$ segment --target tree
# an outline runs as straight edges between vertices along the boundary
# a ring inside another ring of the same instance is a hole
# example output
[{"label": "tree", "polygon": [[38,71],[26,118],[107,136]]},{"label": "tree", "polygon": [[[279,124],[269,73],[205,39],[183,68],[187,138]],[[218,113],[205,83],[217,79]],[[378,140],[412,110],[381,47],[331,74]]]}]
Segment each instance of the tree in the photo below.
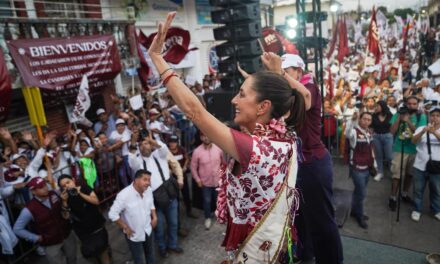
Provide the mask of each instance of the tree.
[{"label": "tree", "polygon": [[408,14],[412,16],[414,15],[415,11],[413,9],[409,8],[406,8],[402,9],[398,9],[394,10],[394,14],[395,16],[399,16],[403,18],[401,19],[406,19],[406,18]]},{"label": "tree", "polygon": [[383,6],[379,6],[377,9],[377,10],[382,12],[386,17],[388,13],[387,8],[388,7]]}]

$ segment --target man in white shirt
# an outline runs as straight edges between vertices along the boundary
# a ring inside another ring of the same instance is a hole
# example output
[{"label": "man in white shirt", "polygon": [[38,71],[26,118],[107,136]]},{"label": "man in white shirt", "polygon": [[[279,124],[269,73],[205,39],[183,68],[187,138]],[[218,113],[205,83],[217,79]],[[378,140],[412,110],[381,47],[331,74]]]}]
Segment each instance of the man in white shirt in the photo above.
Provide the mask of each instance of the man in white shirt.
[{"label": "man in white shirt", "polygon": [[144,264],[143,254],[147,264],[154,264],[154,250],[152,234],[152,229],[156,227],[157,223],[157,219],[152,190],[150,187],[151,179],[151,172],[141,169],[136,172],[134,182],[118,193],[109,213],[109,219],[116,223],[125,233],[127,242],[135,264]]},{"label": "man in white shirt", "polygon": [[[151,188],[154,193],[164,182],[162,178],[166,181],[170,179],[171,176],[167,158],[169,151],[167,147],[163,142],[154,140],[151,135],[143,138],[139,143],[140,154],[130,154],[129,159],[129,165],[133,172],[135,172],[141,169],[149,170],[151,173]],[[156,201],[158,224],[156,231],[156,238],[158,242],[160,255],[164,258],[168,257],[167,249],[168,250],[175,253],[183,253],[183,249],[179,248],[177,243],[178,223],[178,207],[177,197],[169,197],[169,202],[166,203],[166,206]],[[168,230],[168,238],[165,237],[165,230]],[[168,227],[164,228],[167,223]]]},{"label": "man in white shirt", "polygon": [[422,94],[425,100],[440,101],[440,78],[435,78],[434,81],[434,86],[435,87],[431,88],[429,86],[430,83],[428,79],[423,79],[417,83],[417,87],[422,89]]},{"label": "man in white shirt", "polygon": [[131,135],[132,135],[131,131],[127,127],[125,121],[122,119],[116,119],[116,130],[112,131],[109,138],[113,145],[110,147],[113,149],[121,149],[123,161],[124,161],[123,166],[120,166],[119,172],[119,176],[121,180],[121,185],[126,186],[131,182],[132,178],[132,174],[129,168],[128,162],[128,158],[129,150],[128,146],[130,143]]}]

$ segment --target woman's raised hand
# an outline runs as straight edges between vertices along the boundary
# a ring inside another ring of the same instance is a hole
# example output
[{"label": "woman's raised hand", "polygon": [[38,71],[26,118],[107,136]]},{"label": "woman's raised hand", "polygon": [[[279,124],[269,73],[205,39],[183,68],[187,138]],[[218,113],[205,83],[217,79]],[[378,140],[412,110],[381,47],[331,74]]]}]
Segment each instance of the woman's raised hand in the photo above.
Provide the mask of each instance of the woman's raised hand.
[{"label": "woman's raised hand", "polygon": [[168,30],[176,14],[176,12],[169,12],[167,16],[165,22],[161,22],[158,24],[158,28],[157,33],[154,38],[152,42],[148,51],[148,52],[150,56],[155,55],[161,55],[162,53],[163,46],[167,33]]},{"label": "woman's raised hand", "polygon": [[247,79],[249,76],[249,74],[241,68],[239,62],[237,62],[237,68],[240,73],[241,74],[243,78]]},{"label": "woman's raised hand", "polygon": [[283,71],[281,66],[282,62],[282,60],[280,56],[272,52],[264,52],[262,56],[261,54],[261,59],[265,67],[270,71],[278,74],[282,74]]}]

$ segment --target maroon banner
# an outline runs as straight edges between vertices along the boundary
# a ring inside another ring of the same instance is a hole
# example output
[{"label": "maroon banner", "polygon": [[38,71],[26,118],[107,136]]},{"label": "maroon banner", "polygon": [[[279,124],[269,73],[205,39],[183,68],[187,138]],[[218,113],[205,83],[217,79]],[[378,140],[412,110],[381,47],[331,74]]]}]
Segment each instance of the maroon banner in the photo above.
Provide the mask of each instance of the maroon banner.
[{"label": "maroon banner", "polygon": [[376,60],[375,63],[378,64],[380,60],[381,56],[381,49],[379,39],[379,34],[377,26],[376,17],[376,13],[375,6],[373,6],[372,15],[369,28],[367,42],[368,40],[368,51],[372,53]]},{"label": "maroon banner", "polygon": [[83,75],[90,72],[89,81],[89,87],[92,89],[106,85],[106,81],[114,79],[121,70],[121,65],[116,41],[113,35],[95,35],[93,36],[83,36],[68,38],[23,39],[19,40],[8,41],[8,47],[11,55],[22,77],[23,81],[26,86],[33,86],[51,90],[59,91],[79,87]]},{"label": "maroon banner", "polygon": [[4,122],[6,118],[8,113],[12,95],[12,89],[11,80],[4,59],[4,55],[1,49],[0,50],[0,122]]},{"label": "maroon banner", "polygon": [[350,51],[348,45],[348,34],[346,25],[346,21],[345,16],[341,20],[340,28],[338,30],[339,34],[338,53],[337,58],[340,63],[342,63],[345,57],[349,55]]}]

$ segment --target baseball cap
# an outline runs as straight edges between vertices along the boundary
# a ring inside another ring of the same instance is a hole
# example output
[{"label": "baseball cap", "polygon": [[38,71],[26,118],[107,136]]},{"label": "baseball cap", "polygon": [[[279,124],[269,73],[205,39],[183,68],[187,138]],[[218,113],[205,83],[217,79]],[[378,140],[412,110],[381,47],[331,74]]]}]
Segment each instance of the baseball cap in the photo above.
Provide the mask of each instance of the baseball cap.
[{"label": "baseball cap", "polygon": [[433,107],[428,111],[431,113],[436,112],[434,111],[440,112],[440,107],[439,106],[435,106]]},{"label": "baseball cap", "polygon": [[14,154],[11,159],[12,159],[13,163],[14,162],[18,159],[22,157],[27,159],[26,155],[22,154]]},{"label": "baseball cap", "polygon": [[119,118],[120,119],[117,119],[115,123],[116,125],[123,124],[125,125],[125,121],[124,120]]},{"label": "baseball cap", "polygon": [[34,177],[29,181],[27,185],[30,190],[44,188],[42,187],[46,186],[46,182],[43,178],[39,177]]},{"label": "baseball cap", "polygon": [[102,114],[106,112],[103,108],[99,108],[96,112],[96,114],[98,117],[101,113]]},{"label": "baseball cap", "polygon": [[285,54],[281,56],[282,62],[282,68],[285,69],[290,67],[301,68],[303,71],[305,67],[305,64],[302,58],[299,56],[295,54]]},{"label": "baseball cap", "polygon": [[169,142],[178,142],[179,139],[177,135],[171,135],[168,141]]},{"label": "baseball cap", "polygon": [[151,115],[160,114],[158,110],[156,108],[152,108],[149,110],[149,114]]}]

